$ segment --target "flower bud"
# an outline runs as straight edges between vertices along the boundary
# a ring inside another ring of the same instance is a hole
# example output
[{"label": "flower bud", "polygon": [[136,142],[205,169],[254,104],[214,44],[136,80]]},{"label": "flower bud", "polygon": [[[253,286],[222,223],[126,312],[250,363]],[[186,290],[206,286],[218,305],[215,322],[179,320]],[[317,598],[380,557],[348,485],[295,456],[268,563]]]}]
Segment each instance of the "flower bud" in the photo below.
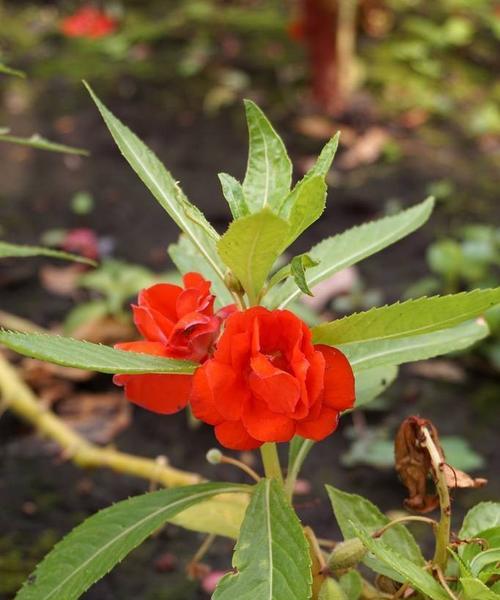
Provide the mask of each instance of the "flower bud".
[{"label": "flower bud", "polygon": [[328,559],[328,568],[332,571],[342,570],[356,566],[363,558],[368,551],[359,538],[352,538],[338,544],[333,550]]},{"label": "flower bud", "polygon": [[236,293],[240,295],[244,293],[244,290],[239,280],[235,277],[231,271],[227,271],[224,277],[224,281],[229,290]]},{"label": "flower bud", "polygon": [[206,458],[209,463],[214,465],[219,464],[220,464],[222,457],[222,453],[219,449],[213,448],[208,451],[206,455]]},{"label": "flower bud", "polygon": [[327,578],[322,585],[319,593],[318,600],[347,600],[347,597],[344,591],[340,585],[337,581],[331,578]]}]

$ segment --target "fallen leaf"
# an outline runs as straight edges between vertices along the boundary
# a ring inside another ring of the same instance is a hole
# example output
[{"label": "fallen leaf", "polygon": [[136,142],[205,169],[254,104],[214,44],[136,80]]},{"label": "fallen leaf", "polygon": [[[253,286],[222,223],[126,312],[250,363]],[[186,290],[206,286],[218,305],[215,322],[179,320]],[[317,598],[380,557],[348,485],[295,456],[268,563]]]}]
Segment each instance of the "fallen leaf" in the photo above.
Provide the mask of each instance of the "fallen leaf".
[{"label": "fallen leaf", "polygon": [[50,265],[44,265],[40,270],[40,279],[43,286],[46,290],[56,295],[67,297],[74,297],[78,288],[79,279],[86,269],[84,265],[76,264],[63,267],[57,267]]},{"label": "fallen leaf", "polygon": [[390,138],[389,133],[384,129],[380,127],[370,127],[363,135],[359,136],[349,149],[339,157],[335,164],[340,168],[347,170],[353,169],[359,166],[371,164],[377,161],[380,156],[385,145]]}]

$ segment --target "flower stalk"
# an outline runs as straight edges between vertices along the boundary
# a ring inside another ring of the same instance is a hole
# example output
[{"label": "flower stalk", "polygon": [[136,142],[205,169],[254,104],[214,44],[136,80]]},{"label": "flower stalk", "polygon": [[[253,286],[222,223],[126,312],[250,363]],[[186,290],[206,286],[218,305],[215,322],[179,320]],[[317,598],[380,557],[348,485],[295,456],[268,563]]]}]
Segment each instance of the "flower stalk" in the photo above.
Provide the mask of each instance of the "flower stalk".
[{"label": "flower stalk", "polygon": [[284,485],[282,471],[276,445],[275,443],[265,443],[260,448],[262,460],[266,477],[276,479],[280,485]]}]

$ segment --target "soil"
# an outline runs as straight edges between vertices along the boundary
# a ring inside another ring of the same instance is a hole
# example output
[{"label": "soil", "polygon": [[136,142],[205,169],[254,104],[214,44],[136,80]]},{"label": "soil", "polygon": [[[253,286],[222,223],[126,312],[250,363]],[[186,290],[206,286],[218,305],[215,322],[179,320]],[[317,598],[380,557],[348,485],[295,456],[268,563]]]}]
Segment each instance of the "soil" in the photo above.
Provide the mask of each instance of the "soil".
[{"label": "soil", "polygon": [[[46,136],[88,148],[92,153],[91,158],[65,157],[1,145],[0,234],[10,241],[36,244],[47,229],[88,226],[114,243],[114,256],[162,270],[168,265],[164,248],[178,236],[176,228],[120,156],[91,103],[75,99],[66,135],[61,136],[61,117],[68,108],[49,88],[45,99],[15,120],[16,132],[39,130]],[[367,286],[382,289],[385,300],[393,300],[425,272],[425,248],[432,238],[463,222],[498,218],[498,205],[494,205],[492,166],[476,147],[464,143],[457,132],[436,128],[410,138],[394,130],[406,154],[398,163],[383,162],[334,175],[327,211],[296,246],[301,252],[323,237],[381,215],[388,207],[407,206],[426,197],[430,183],[451,178],[456,192],[440,204],[432,221],[421,231],[365,262],[360,269]],[[84,472],[61,460],[50,447],[36,440],[29,428],[7,412],[0,419],[0,532],[0,599],[7,600],[55,540],[98,509],[147,489],[145,482],[106,471]],[[210,118],[191,112],[168,114],[143,95],[138,102],[108,99],[109,106],[156,151],[182,185],[187,194],[222,232],[229,216],[220,194],[216,173],[223,170],[241,178],[246,160],[246,133],[240,106]],[[469,369],[465,385],[421,379],[404,369],[398,381],[389,391],[390,413],[368,412],[368,424],[387,422],[393,429],[410,413],[432,419],[443,434],[463,436],[486,458],[487,468],[477,474],[492,478],[500,451],[495,445],[500,422],[495,406],[500,388],[496,378]],[[139,597],[143,600],[166,600],[206,598],[195,583],[188,581],[182,568],[203,538],[170,526],[132,553],[123,563],[83,596],[88,600],[110,600]],[[312,451],[304,475],[312,484],[311,492],[295,499],[304,522],[313,525],[323,537],[338,536],[321,482],[369,497],[384,511],[401,508],[405,493],[394,472],[358,467],[349,470],[340,466],[339,458],[349,445],[344,433],[352,418],[345,417],[338,432]],[[211,467],[203,456],[215,444],[210,428],[190,429],[184,413],[162,419],[137,408],[132,425],[114,441],[121,450],[151,457],[166,454],[173,465],[201,472],[212,479],[238,479],[239,474],[229,467]],[[46,326],[61,320],[73,303],[45,292],[38,279],[39,260],[6,261],[0,265],[0,307]],[[291,116],[277,122],[279,131],[291,132],[286,138],[293,160],[317,153],[321,144],[293,133]],[[455,526],[468,507],[482,499],[499,499],[499,481],[484,489],[456,493]],[[205,558],[214,568],[229,569],[232,543],[221,539]],[[71,212],[70,198],[79,190],[88,190],[95,199],[95,209],[85,217]],[[159,572],[154,563],[167,552],[175,554],[178,564],[172,572]],[[109,386],[109,378],[99,378],[101,387]]]}]

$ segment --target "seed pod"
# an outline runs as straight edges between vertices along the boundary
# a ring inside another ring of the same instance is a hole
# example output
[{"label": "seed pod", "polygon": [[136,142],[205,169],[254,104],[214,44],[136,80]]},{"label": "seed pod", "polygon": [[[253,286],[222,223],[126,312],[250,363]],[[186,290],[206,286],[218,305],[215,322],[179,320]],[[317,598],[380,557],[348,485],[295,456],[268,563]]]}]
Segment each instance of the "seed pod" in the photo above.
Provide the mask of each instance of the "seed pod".
[{"label": "seed pod", "polygon": [[331,578],[327,578],[322,585],[319,593],[318,600],[348,600],[346,595],[344,591],[340,585],[337,581]]},{"label": "seed pod", "polygon": [[334,572],[335,571],[350,568],[356,566],[364,557],[367,551],[367,549],[359,538],[352,538],[340,543],[334,548],[327,561],[329,569]]}]

